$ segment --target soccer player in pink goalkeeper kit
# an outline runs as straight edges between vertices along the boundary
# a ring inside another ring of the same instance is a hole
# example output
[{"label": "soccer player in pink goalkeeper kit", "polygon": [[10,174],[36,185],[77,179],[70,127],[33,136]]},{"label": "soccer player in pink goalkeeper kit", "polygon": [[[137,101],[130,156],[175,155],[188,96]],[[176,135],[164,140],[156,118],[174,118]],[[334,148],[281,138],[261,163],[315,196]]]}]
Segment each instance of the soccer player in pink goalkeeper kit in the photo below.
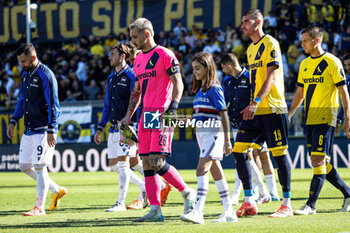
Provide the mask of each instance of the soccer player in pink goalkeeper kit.
[{"label": "soccer player in pink goalkeeper kit", "polygon": [[[164,221],[160,206],[160,175],[170,184],[180,191],[184,199],[184,210],[185,214],[190,210],[194,208],[196,194],[195,190],[189,188],[175,168],[166,162],[166,157],[171,155],[171,147],[173,132],[172,128],[168,127],[160,127],[160,117],[175,117],[178,106],[183,90],[183,85],[179,67],[179,63],[172,51],[156,44],[153,37],[154,33],[152,23],[147,19],[143,18],[139,18],[130,25],[130,36],[133,44],[142,51],[135,59],[134,64],[134,70],[136,78],[135,86],[130,98],[128,111],[125,118],[120,122],[128,124],[136,108],[140,103],[141,115],[138,128],[139,153],[142,157],[145,179],[146,192],[150,202],[151,208],[150,212],[144,216],[133,221],[136,222],[160,222]],[[148,116],[153,116],[145,120]]]}]

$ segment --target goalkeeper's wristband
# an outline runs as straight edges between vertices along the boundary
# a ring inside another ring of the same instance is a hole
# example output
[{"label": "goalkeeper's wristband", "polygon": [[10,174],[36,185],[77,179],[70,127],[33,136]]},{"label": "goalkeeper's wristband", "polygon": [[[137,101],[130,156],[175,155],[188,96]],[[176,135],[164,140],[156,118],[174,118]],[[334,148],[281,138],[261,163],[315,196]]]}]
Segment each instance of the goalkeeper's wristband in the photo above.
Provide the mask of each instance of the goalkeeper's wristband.
[{"label": "goalkeeper's wristband", "polygon": [[173,100],[172,100],[168,108],[168,109],[173,110],[177,110],[178,108],[179,103],[177,101]]}]

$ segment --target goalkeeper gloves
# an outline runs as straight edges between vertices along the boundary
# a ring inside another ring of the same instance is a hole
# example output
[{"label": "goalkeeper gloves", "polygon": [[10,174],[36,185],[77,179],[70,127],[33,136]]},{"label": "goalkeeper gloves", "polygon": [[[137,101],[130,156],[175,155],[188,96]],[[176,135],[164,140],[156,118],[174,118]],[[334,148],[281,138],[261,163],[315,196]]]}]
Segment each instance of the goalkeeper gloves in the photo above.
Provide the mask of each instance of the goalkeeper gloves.
[{"label": "goalkeeper gloves", "polygon": [[170,125],[170,122],[176,122],[177,112],[178,104],[180,104],[176,101],[172,100],[168,108],[164,113],[161,120],[162,120],[162,122],[166,121],[167,125]]}]

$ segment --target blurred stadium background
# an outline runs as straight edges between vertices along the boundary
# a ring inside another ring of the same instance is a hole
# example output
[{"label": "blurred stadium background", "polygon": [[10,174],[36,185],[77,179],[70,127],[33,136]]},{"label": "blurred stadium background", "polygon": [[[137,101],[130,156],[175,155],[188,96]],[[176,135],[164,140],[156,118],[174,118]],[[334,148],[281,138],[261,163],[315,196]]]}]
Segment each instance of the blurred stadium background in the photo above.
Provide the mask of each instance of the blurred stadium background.
[{"label": "blurred stadium background", "polygon": [[[300,29],[312,24],[319,25],[325,28],[323,48],[341,58],[350,51],[350,4],[349,0],[335,0],[325,3],[321,0],[292,0],[250,0],[246,1],[234,0],[139,0],[91,1],[39,0],[35,1],[15,0],[0,0],[0,160],[0,171],[18,171],[18,146],[24,129],[23,118],[17,126],[13,140],[6,137],[6,129],[17,102],[19,91],[21,70],[14,52],[18,44],[29,41],[37,47],[39,59],[53,70],[57,78],[59,86],[59,96],[62,112],[59,122],[59,132],[53,166],[49,169],[53,172],[62,171],[67,172],[109,170],[106,159],[106,142],[108,131],[104,131],[102,140],[104,144],[98,146],[93,143],[93,136],[102,113],[106,77],[112,71],[108,58],[109,47],[116,43],[126,42],[129,38],[127,26],[135,19],[142,16],[152,20],[156,34],[156,42],[173,50],[180,61],[183,80],[185,87],[179,111],[180,114],[191,114],[193,95],[191,91],[192,82],[191,57],[196,53],[203,50],[212,53],[217,64],[219,79],[223,79],[224,75],[221,71],[220,62],[222,55],[232,51],[239,59],[242,65],[246,65],[245,51],[251,40],[243,36],[239,29],[242,15],[247,9],[258,8],[265,14],[264,31],[278,39],[282,50],[286,96],[289,104],[293,97],[300,61],[306,57],[300,44]],[[173,147],[174,156],[168,161],[180,169],[195,169],[197,162],[198,150],[193,129],[176,129]],[[306,152],[302,110],[290,125],[289,157],[293,168],[307,168],[311,165]],[[334,167],[350,167],[350,147],[342,134],[338,133],[335,141],[333,163]],[[231,168],[235,165],[232,156],[223,160],[223,168]],[[327,11],[334,12],[333,17],[325,16]],[[28,12],[30,8],[30,18]]]}]

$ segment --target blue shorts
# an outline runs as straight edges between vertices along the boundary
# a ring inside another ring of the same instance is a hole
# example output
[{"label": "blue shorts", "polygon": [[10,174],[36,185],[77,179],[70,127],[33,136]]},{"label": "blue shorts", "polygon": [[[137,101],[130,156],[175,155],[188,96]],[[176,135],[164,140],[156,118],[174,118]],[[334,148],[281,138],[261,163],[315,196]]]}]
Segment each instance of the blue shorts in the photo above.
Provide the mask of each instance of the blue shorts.
[{"label": "blue shorts", "polygon": [[317,155],[326,156],[330,156],[332,151],[332,147],[334,139],[335,127],[327,125],[328,124],[320,124],[318,125],[307,125],[306,127],[307,139],[307,145],[309,153],[309,155],[313,154]]},{"label": "blue shorts", "polygon": [[[246,153],[247,148],[251,147],[257,144],[261,144],[262,142],[266,141],[268,147],[274,156],[284,155],[285,151],[288,147],[288,119],[287,114],[277,114],[273,114],[261,115],[255,115],[253,120],[243,120],[238,130],[236,141],[233,152],[242,153]],[[274,151],[279,151],[277,155]]]}]

